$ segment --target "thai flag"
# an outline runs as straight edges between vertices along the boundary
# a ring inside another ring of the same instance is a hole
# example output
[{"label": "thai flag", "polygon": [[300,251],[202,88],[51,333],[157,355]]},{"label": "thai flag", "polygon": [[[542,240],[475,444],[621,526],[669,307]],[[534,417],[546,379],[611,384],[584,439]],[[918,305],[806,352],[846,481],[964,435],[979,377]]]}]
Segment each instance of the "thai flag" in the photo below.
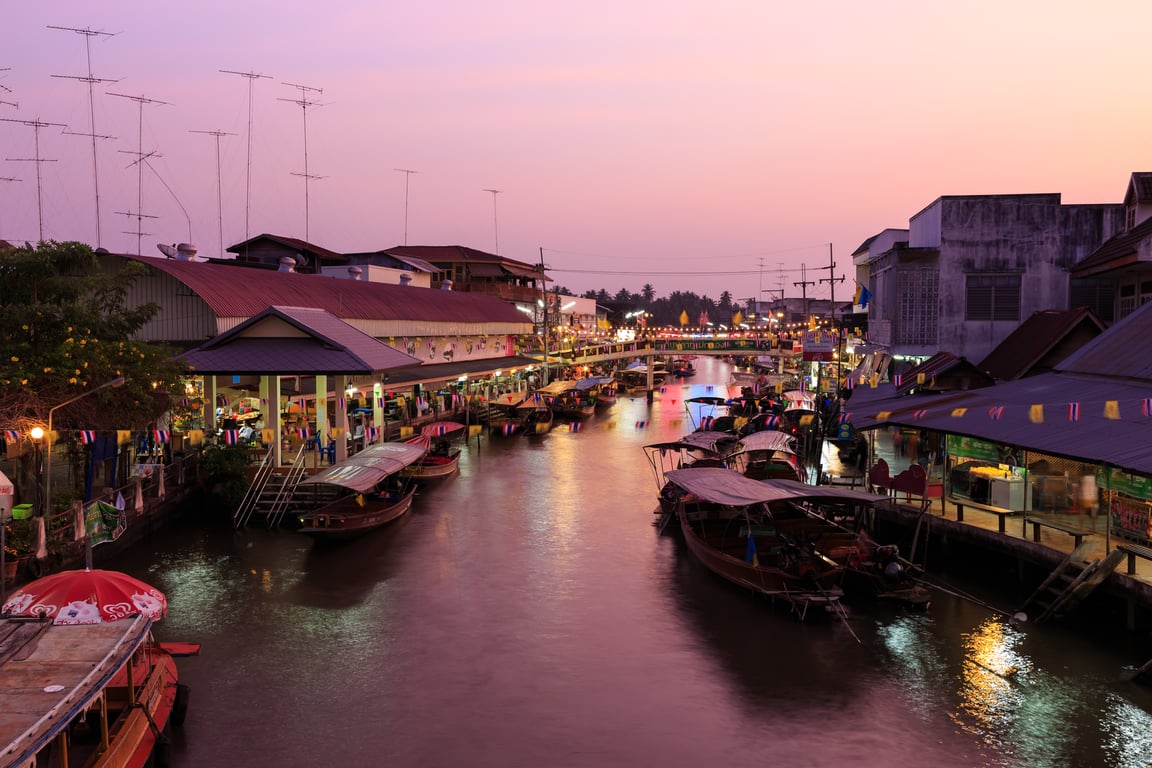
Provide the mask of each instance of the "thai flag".
[{"label": "thai flag", "polygon": [[308,428],[297,428],[298,437],[303,440],[308,439],[311,435],[311,430]]},{"label": "thai flag", "polygon": [[1070,403],[1068,407],[1068,421],[1079,421],[1080,417],[1080,403],[1076,402],[1074,403]]},{"label": "thai flag", "polygon": [[20,438],[20,434],[18,430],[4,430],[5,438],[9,442],[18,442]]},{"label": "thai flag", "polygon": [[646,427],[648,422],[644,421],[637,421],[635,424],[635,428],[638,429],[642,429]]},{"label": "thai flag", "polygon": [[569,432],[577,432],[581,430],[581,423],[577,422],[571,422],[569,425]]},{"label": "thai flag", "polygon": [[850,420],[850,414],[846,413],[840,413],[839,420],[839,424],[842,425],[847,424]]},{"label": "thai flag", "polygon": [[447,430],[445,426],[441,424],[442,425],[437,425],[435,432],[436,435],[441,436],[445,435]]},{"label": "thai flag", "polygon": [[379,428],[375,427],[369,427],[367,431],[368,433],[368,438],[370,442],[374,442],[379,435]]},{"label": "thai flag", "polygon": [[167,430],[153,430],[153,442],[160,444],[167,444],[170,440],[170,432]]},{"label": "thai flag", "polygon": [[93,430],[80,430],[80,436],[82,444],[87,445],[94,443],[96,438],[96,432]]},{"label": "thai flag", "polygon": [[1142,400],[1141,409],[1141,414],[1146,417],[1152,415],[1152,398],[1146,398]]},{"label": "thai flag", "polygon": [[920,421],[927,415],[928,411],[925,409],[915,411],[912,415],[915,420]]},{"label": "thai flag", "polygon": [[902,375],[897,374],[892,377],[892,380],[894,387],[899,388],[902,386]]},{"label": "thai flag", "polygon": [[237,445],[238,441],[238,430],[224,430],[223,434],[225,445]]},{"label": "thai flag", "polygon": [[504,424],[503,427],[503,434],[507,436],[513,434],[514,430],[515,430],[515,426],[511,424]]},{"label": "thai flag", "polygon": [[268,402],[267,398],[260,398],[260,403],[262,407],[267,406]]},{"label": "thai flag", "polygon": [[779,416],[774,415],[767,418],[765,423],[767,428],[776,428],[779,424]]},{"label": "thai flag", "polygon": [[181,399],[181,405],[184,407],[189,407],[190,403],[189,399],[185,397]]},{"label": "thai flag", "polygon": [[1001,405],[990,408],[988,411],[989,418],[992,420],[1001,420],[1004,413],[1005,407]]},{"label": "thai flag", "polygon": [[342,396],[338,398],[338,412],[344,412],[346,409],[346,403],[345,398]]},{"label": "thai flag", "polygon": [[845,382],[845,387],[848,391],[854,389],[855,383],[854,378],[848,377]]},{"label": "thai flag", "polygon": [[382,396],[377,397],[377,407],[383,409],[385,406],[385,398]]}]

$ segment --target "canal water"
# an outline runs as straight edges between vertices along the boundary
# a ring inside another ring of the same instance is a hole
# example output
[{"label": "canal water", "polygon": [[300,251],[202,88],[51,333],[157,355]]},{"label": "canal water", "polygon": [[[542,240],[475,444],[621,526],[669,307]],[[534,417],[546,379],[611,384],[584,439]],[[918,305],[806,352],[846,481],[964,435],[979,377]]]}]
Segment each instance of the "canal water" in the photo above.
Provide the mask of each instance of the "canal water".
[{"label": "canal water", "polygon": [[457,476],[421,493],[408,520],[343,546],[318,547],[301,534],[254,525],[241,531],[188,518],[144,543],[136,552],[97,566],[129,571],[167,592],[170,614],[155,626],[159,639],[201,642],[202,654],[180,661],[180,677],[192,687],[188,719],[172,737],[172,766],[550,766],[934,766],[1105,767],[1152,765],[1152,690],[1126,680],[1134,661],[1131,641],[1058,626],[1014,626],[1002,614],[969,600],[939,594],[926,614],[854,607],[845,624],[831,617],[800,623],[781,608],[730,587],[694,562],[674,534],[662,535],[652,526],[656,487],[641,447],[692,430],[684,397],[726,393],[728,367],[702,358],[689,387],[669,386],[652,403],[626,397],[573,432],[559,425],[545,436],[473,439]]}]

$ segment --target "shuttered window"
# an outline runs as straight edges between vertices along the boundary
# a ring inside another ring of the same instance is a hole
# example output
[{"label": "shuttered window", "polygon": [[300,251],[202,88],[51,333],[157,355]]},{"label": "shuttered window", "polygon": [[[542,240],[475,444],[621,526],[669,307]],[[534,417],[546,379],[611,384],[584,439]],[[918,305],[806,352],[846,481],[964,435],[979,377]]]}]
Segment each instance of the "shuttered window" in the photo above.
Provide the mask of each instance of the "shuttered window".
[{"label": "shuttered window", "polygon": [[966,276],[966,321],[1020,321],[1021,288],[1021,277],[1017,274],[984,274]]}]

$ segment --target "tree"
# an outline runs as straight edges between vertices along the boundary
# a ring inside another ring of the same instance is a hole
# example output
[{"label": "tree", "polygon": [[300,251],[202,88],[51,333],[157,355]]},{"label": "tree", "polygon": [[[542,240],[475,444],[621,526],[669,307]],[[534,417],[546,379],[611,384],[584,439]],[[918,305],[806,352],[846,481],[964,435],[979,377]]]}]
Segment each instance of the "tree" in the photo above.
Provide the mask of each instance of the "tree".
[{"label": "tree", "polygon": [[650,284],[645,284],[641,290],[641,297],[646,305],[650,305],[653,301],[655,297],[655,288]]},{"label": "tree", "polygon": [[[158,305],[148,303],[132,310],[126,306],[127,293],[136,278],[146,273],[146,266],[134,262],[115,274],[103,270],[98,256],[86,244],[48,241],[37,246],[0,250],[0,351],[0,423],[24,433],[37,425],[46,426],[51,411],[54,431],[86,430],[144,429],[171,406],[169,393],[177,390],[184,368],[173,359],[173,349],[134,340],[141,328],[160,311]],[[53,411],[56,407],[122,375],[125,386],[107,388]]]}]

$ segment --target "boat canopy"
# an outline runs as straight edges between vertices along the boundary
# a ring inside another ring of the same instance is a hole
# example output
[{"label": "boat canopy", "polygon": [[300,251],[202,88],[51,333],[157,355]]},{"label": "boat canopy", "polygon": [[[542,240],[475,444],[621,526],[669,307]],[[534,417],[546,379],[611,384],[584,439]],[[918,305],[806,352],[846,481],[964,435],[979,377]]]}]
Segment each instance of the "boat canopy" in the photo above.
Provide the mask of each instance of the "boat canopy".
[{"label": "boat canopy", "polygon": [[795,437],[788,433],[775,430],[763,430],[750,433],[740,438],[739,443],[740,449],[744,451],[777,451],[794,454]]},{"label": "boat canopy", "polygon": [[700,396],[684,399],[685,404],[700,404],[716,406],[722,406],[727,405],[731,402],[730,398],[714,396]]},{"label": "boat canopy", "polygon": [[466,426],[460,422],[450,421],[436,421],[422,426],[421,435],[426,435],[433,438],[450,434],[463,430]]},{"label": "boat canopy", "polygon": [[600,386],[606,386],[615,382],[615,378],[611,376],[606,376],[602,377],[592,377],[581,379],[575,382],[572,388],[581,391],[588,390]]},{"label": "boat canopy", "polygon": [[327,484],[340,486],[355,491],[363,493],[371,491],[389,476],[398,472],[421,458],[426,452],[426,446],[402,442],[389,442],[372,445],[352,456],[340,464],[330,467],[301,481],[299,485],[310,484]]},{"label": "boat canopy", "polygon": [[756,480],[748,478],[731,469],[710,467],[669,470],[664,476],[667,480],[704,501],[731,507],[741,507],[759,503],[792,502],[810,501],[815,502],[861,502],[875,504],[889,501],[888,497],[849,489],[830,486],[815,486],[797,481],[784,479]]},{"label": "boat canopy", "polygon": [[690,433],[674,441],[652,444],[643,447],[647,450],[670,451],[705,451],[719,456],[728,453],[731,446],[735,445],[736,437],[731,433],[715,431],[700,431]]},{"label": "boat canopy", "polygon": [[533,391],[545,395],[560,395],[574,388],[576,383],[574,380],[556,380],[543,387],[537,388]]}]

